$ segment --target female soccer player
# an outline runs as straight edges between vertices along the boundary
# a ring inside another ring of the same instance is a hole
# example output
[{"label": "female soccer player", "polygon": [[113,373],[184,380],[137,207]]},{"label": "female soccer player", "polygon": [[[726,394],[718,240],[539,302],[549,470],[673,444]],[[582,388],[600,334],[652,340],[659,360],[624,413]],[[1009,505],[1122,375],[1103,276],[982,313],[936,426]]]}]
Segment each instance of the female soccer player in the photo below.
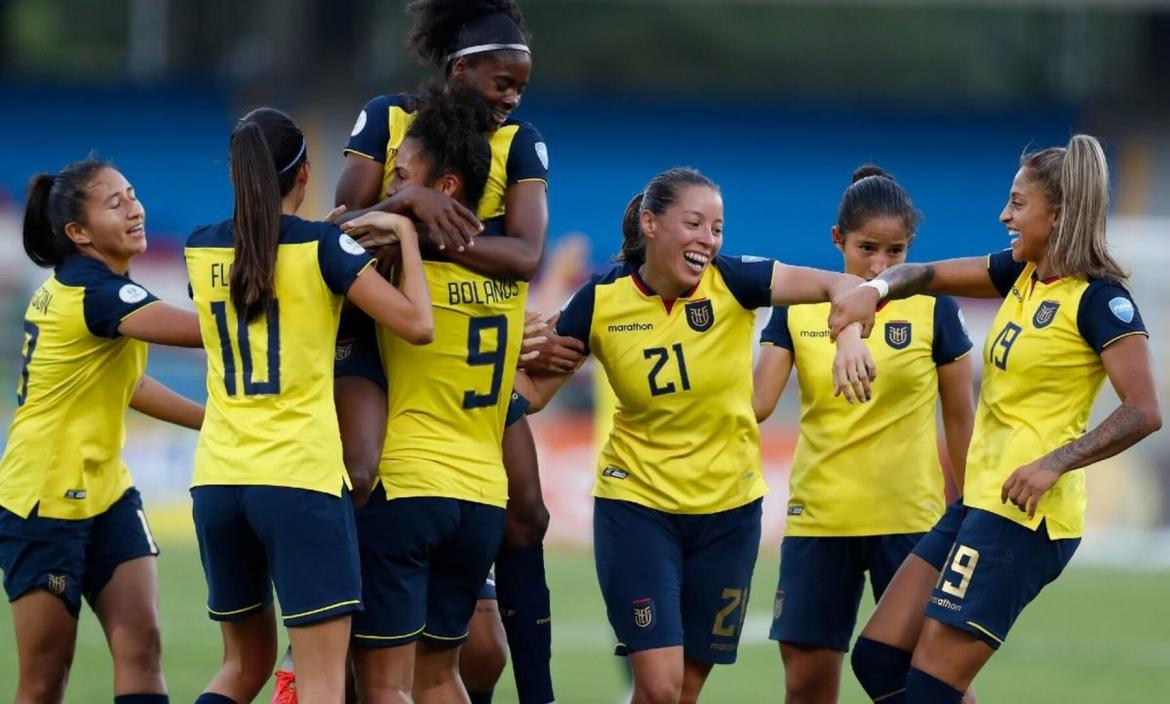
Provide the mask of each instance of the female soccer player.
[{"label": "female soccer player", "polygon": [[[770,416],[795,364],[800,382],[801,406],[800,434],[792,466],[786,528],[771,636],[779,642],[785,673],[787,703],[830,704],[837,701],[843,653],[848,650],[867,570],[876,601],[920,538],[942,515],[944,496],[935,425],[936,402],[941,402],[949,460],[960,484],[973,421],[971,347],[958,307],[950,297],[922,295],[883,304],[867,344],[883,374],[873,388],[873,402],[858,408],[833,397],[830,378],[831,343],[825,328],[829,303],[775,308],[761,339],[763,345],[754,373],[754,402],[757,420]],[[891,266],[903,263],[914,240],[919,215],[906,191],[883,169],[867,165],[858,169],[842,198],[831,239],[844,256],[845,272],[870,281]],[[915,428],[913,433],[887,433],[890,428]]]},{"label": "female soccer player", "polygon": [[[734,662],[759,542],[761,498],[766,490],[761,474],[758,427],[751,409],[751,343],[757,306],[826,301],[860,281],[857,277],[783,265],[767,259],[720,256],[723,234],[723,202],[717,186],[694,169],[672,169],[656,176],[626,208],[620,265],[582,287],[563,310],[556,331],[582,341],[601,363],[618,399],[614,428],[599,459],[594,512],[594,539],[598,576],[610,621],[634,670],[634,703],[694,702],[713,664]],[[867,396],[873,360],[853,328],[840,339],[835,375],[850,398]],[[529,382],[522,374],[518,387],[538,410],[568,376],[537,376]]]},{"label": "female soccer player", "polygon": [[[984,373],[966,470],[964,508],[948,513],[917,547],[892,584],[854,651],[853,666],[863,686],[876,702],[957,702],[1001,643],[1025,606],[1063,570],[1081,541],[1086,500],[1084,472],[1075,471],[1127,449],[1161,426],[1145,327],[1125,284],[1126,274],[1108,253],[1106,230],[1109,180],[1107,162],[1099,142],[1089,135],[1075,135],[1066,146],[1024,154],[1000,219],[1012,239],[1011,248],[987,257],[897,266],[842,298],[832,311],[831,329],[871,314],[881,299],[901,299],[926,291],[1003,300],[984,348]],[[1107,375],[1122,404],[1093,430],[1086,432],[1091,407]],[[925,623],[918,630],[925,601]]]},{"label": "female soccer player", "polygon": [[[470,88],[489,105],[494,119],[488,136],[493,158],[486,188],[474,211],[435,189],[417,186],[390,187],[399,148],[421,102],[417,97],[405,94],[375,96],[360,112],[346,150],[346,165],[337,187],[336,202],[350,209],[344,218],[356,217],[366,209],[408,214],[421,223],[432,253],[499,281],[528,282],[535,274],[542,258],[547,222],[548,153],[542,137],[532,126],[511,117],[528,85],[532,64],[528,38],[520,8],[513,0],[413,0],[407,8],[416,17],[407,44],[418,59],[442,71],[446,89]],[[551,651],[551,616],[542,545],[549,518],[541,494],[535,449],[524,418],[505,432],[505,466],[509,477],[507,519],[504,547],[496,562],[500,608],[504,615],[521,704],[546,704],[554,699],[549,666]],[[372,326],[359,316],[345,315],[338,335],[339,347],[347,356],[336,368],[338,404],[348,468],[363,484],[371,485],[381,459],[386,421],[386,399]]]},{"label": "female soccer player", "polygon": [[0,566],[13,612],[19,673],[15,696],[18,702],[60,702],[72,661],[82,596],[90,604],[104,629],[113,661],[115,702],[163,703],[168,701],[161,665],[156,556],[159,552],[145,519],[141,498],[121,457],[127,406],[168,422],[197,429],[203,420],[203,409],[145,376],[148,342],[189,347],[201,345],[196,316],[164,304],[128,276],[132,259],[146,250],[145,211],[129,181],[109,163],[90,158],[67,166],[57,174],[37,174],[30,185],[23,225],[23,245],[32,262],[55,271],[33,296],[25,315],[23,357],[15,412],[0,469]]},{"label": "female soccer player", "polygon": [[373,261],[359,245],[332,224],[303,221],[293,215],[303,201],[309,172],[304,135],[286,114],[261,107],[241,118],[231,136],[231,176],[236,196],[233,219],[192,232],[185,251],[191,287],[208,356],[208,413],[197,446],[192,494],[196,530],[209,591],[209,614],[222,624],[224,663],[197,702],[251,702],[273,670],[276,642],[270,582],[275,584],[290,639],[298,655],[298,691],[301,704],[341,701],[351,613],[360,608],[360,580],[355,528],[332,397],[333,337],[320,331],[336,328],[343,296],[412,344],[426,344],[434,337],[431,308],[413,227],[405,218],[388,215],[402,249],[402,292],[368,267]]}]

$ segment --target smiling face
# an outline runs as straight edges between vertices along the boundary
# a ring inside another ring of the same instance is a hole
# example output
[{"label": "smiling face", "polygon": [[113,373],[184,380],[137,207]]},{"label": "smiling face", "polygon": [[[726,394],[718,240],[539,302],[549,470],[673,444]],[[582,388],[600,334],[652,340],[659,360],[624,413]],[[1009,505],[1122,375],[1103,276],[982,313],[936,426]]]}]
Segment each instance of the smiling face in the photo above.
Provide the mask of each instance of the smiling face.
[{"label": "smiling face", "polygon": [[431,173],[434,169],[431,159],[417,139],[408,136],[401,144],[395,159],[395,167],[391,183],[392,188],[407,186],[418,186],[436,190],[462,203],[462,181],[458,175],[448,172],[436,175]]},{"label": "smiling face", "polygon": [[888,268],[905,262],[911,239],[911,235],[902,217],[887,215],[871,217],[858,229],[843,234],[837,225],[832,228],[833,243],[842,251],[845,263],[845,272],[869,280],[875,278]]},{"label": "smiling face", "polygon": [[1008,202],[998,219],[1007,227],[1011,241],[1012,256],[1015,261],[1038,263],[1043,260],[1059,213],[1040,186],[1036,183],[1028,167],[1022,167],[1017,173],[1013,181]]},{"label": "smiling face", "polygon": [[82,208],[80,220],[67,223],[64,231],[81,252],[90,251],[106,262],[126,262],[147,250],[147,242],[145,232],[145,210],[137,198],[133,187],[118,170],[108,167],[100,170],[87,185],[87,195]]},{"label": "smiling face", "polygon": [[456,60],[451,70],[450,80],[473,88],[491,107],[494,123],[499,128],[519,105],[528,83],[532,67],[530,54],[522,51],[504,50],[473,57],[464,57]]},{"label": "smiling face", "polygon": [[641,212],[641,225],[646,241],[646,259],[648,267],[653,267],[656,275],[670,287],[679,291],[685,291],[697,285],[713,257],[719,252],[723,239],[724,214],[722,198],[720,192],[706,185],[693,185],[680,191],[677,200],[659,216],[648,210]]}]

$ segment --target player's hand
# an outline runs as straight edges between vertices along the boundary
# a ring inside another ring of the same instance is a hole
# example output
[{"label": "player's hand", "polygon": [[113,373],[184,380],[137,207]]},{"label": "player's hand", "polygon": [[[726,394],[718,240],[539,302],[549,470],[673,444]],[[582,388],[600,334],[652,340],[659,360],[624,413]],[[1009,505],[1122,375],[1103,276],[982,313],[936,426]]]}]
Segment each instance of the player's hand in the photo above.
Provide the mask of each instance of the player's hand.
[{"label": "player's hand", "polygon": [[868,338],[874,324],[874,315],[879,302],[877,289],[867,286],[858,286],[840,295],[832,301],[829,318],[830,338],[834,342],[843,329],[854,323],[861,323],[861,338]]},{"label": "player's hand", "polygon": [[837,340],[837,350],[833,365],[834,387],[834,396],[843,395],[850,404],[870,401],[871,395],[870,382],[876,379],[877,373],[876,366],[871,354],[861,338],[861,324],[853,323],[842,330]]},{"label": "player's hand", "polygon": [[403,189],[401,192],[414,216],[420,221],[429,235],[431,243],[435,248],[441,251],[448,249],[461,252],[467,247],[474,245],[473,238],[483,230],[483,226],[474,213],[453,199],[440,192],[429,188],[412,186]]},{"label": "player's hand", "polygon": [[1018,507],[1021,511],[1026,512],[1029,519],[1034,517],[1038,504],[1044,494],[1059,480],[1061,473],[1045,466],[1042,460],[1037,460],[1014,471],[1005,482],[1001,490],[1001,502],[1005,504],[1009,501]]},{"label": "player's hand", "polygon": [[521,347],[521,352],[518,359],[519,367],[523,368],[525,363],[538,357],[540,353],[539,346],[547,341],[547,337],[544,333],[547,326],[538,313],[530,311],[525,311],[525,324]]},{"label": "player's hand", "polygon": [[334,208],[327,214],[323,220],[324,222],[335,223],[339,217],[347,211],[347,206],[343,204]]},{"label": "player's hand", "polygon": [[537,318],[526,318],[525,338],[522,344],[522,351],[536,352],[536,355],[524,360],[523,369],[551,374],[564,374],[574,372],[585,360],[585,343],[575,338],[559,335],[554,331],[560,312],[545,321],[541,321]]},{"label": "player's hand", "polygon": [[364,247],[371,251],[386,245],[395,244],[416,237],[415,229],[410,219],[402,215],[378,211],[371,211],[340,225],[342,231],[354,238]]}]

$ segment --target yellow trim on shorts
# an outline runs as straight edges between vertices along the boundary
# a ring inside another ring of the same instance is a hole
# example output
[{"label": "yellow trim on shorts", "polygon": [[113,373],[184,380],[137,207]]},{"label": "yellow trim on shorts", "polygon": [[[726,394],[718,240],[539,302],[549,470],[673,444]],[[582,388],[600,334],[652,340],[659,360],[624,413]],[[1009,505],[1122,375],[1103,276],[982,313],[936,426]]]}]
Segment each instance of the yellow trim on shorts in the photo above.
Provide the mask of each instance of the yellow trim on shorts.
[{"label": "yellow trim on shorts", "polygon": [[972,621],[966,621],[966,624],[976,629],[982,633],[993,639],[1001,645],[1005,642],[1004,641],[986,629]]},{"label": "yellow trim on shorts", "polygon": [[431,639],[445,641],[456,641],[465,639],[469,637],[469,631],[461,636],[452,637],[440,636],[425,632],[425,627],[424,625],[423,636]]},{"label": "yellow trim on shorts", "polygon": [[404,635],[389,636],[385,636],[365,634],[354,633],[352,637],[373,640],[399,640],[416,636],[422,634],[425,629],[425,625],[415,631]]},{"label": "yellow trim on shorts", "polygon": [[220,612],[211,609],[209,605],[207,609],[210,614],[217,616],[229,616],[236,615],[265,606],[263,601],[259,603],[242,608],[234,610]]},{"label": "yellow trim on shorts", "polygon": [[341,607],[351,605],[360,604],[360,599],[352,599],[312,610],[295,614],[282,615],[282,620],[287,621],[293,619],[301,618],[324,612]]}]

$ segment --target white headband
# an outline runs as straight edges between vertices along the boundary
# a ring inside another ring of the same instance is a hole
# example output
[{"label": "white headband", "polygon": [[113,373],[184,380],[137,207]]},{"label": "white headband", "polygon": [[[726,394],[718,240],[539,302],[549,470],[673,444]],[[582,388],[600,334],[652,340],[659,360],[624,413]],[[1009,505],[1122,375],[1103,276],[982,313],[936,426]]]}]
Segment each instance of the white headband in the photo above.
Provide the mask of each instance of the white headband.
[{"label": "white headband", "polygon": [[530,48],[526,45],[522,44],[492,43],[468,47],[449,54],[446,58],[447,63],[458,58],[478,53],[500,50],[513,50],[531,53]]},{"label": "white headband", "polygon": [[306,142],[303,137],[301,147],[294,159],[286,166],[278,172],[278,175],[282,174],[294,166],[301,158],[304,154],[307,146]]}]

